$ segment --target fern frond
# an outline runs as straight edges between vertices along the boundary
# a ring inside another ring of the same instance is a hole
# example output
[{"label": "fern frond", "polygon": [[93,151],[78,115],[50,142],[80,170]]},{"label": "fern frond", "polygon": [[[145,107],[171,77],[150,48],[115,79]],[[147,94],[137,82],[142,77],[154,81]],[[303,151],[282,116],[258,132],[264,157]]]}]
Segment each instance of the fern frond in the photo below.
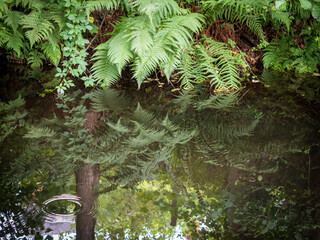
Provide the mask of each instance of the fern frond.
[{"label": "fern frond", "polygon": [[211,39],[207,38],[206,37],[205,41],[208,45],[207,50],[208,48],[209,54],[210,53],[214,54],[212,55],[217,58],[217,67],[219,68],[218,72],[220,77],[220,81],[214,77],[216,76],[215,72],[211,72],[208,74],[213,76],[211,83],[213,86],[213,84],[217,85],[218,88],[223,87],[227,88],[228,89],[232,88],[232,87],[237,89],[240,83],[239,80],[240,78],[238,72],[238,64],[239,64],[236,60],[234,56],[235,53],[228,48],[226,44],[217,42]]},{"label": "fern frond", "polygon": [[92,107],[93,105],[94,110],[98,112],[112,110],[122,110],[127,108],[128,106],[128,102],[126,98],[122,96],[119,92],[111,89],[106,89],[104,90],[98,90],[94,91],[92,96],[91,99],[93,102]]},{"label": "fern frond", "polygon": [[7,48],[11,49],[14,51],[20,56],[21,52],[21,48],[22,50],[24,46],[23,40],[24,40],[22,33],[21,35],[20,32],[16,32],[15,34],[10,32],[6,32],[0,32],[0,37],[1,35],[1,33],[5,33],[4,34],[2,41],[4,41],[2,44],[6,43]]},{"label": "fern frond", "polygon": [[256,1],[252,0],[220,0],[216,1],[203,1],[203,9],[207,12],[206,16],[214,21],[222,19],[234,22],[238,21],[243,24],[247,25],[249,29],[261,39],[264,40],[265,36],[262,27],[262,16],[266,15],[266,11],[268,7],[267,2],[260,0]]},{"label": "fern frond", "polygon": [[25,104],[25,101],[21,96],[20,94],[19,97],[17,99],[9,101],[6,105],[6,103],[0,102],[0,113],[3,112],[10,112],[14,110],[15,109],[19,108]]},{"label": "fern frond", "polygon": [[117,66],[118,72],[121,76],[121,72],[125,65],[133,58],[133,54],[130,48],[130,45],[128,41],[127,42],[127,37],[123,34],[118,34],[114,36],[108,41],[109,43],[108,55],[111,62]]},{"label": "fern frond", "polygon": [[22,24],[22,28],[28,29],[32,29],[25,32],[26,37],[29,39],[31,47],[35,43],[41,40],[45,40],[53,31],[54,30],[54,26],[49,20],[44,17],[42,12],[37,11],[33,11],[27,15],[23,16],[21,20]]},{"label": "fern frond", "polygon": [[8,115],[3,118],[4,121],[7,122],[12,122],[22,119],[27,116],[28,113],[26,112],[22,112],[22,113],[18,111],[17,110],[14,114]]},{"label": "fern frond", "polygon": [[43,62],[43,61],[45,58],[44,54],[39,51],[35,49],[33,49],[29,54],[27,58],[27,61],[31,68],[40,68],[42,66]]},{"label": "fern frond", "polygon": [[190,44],[192,37],[192,33],[195,33],[199,31],[201,27],[202,16],[196,13],[183,16],[175,16],[171,18],[165,20],[163,25],[161,27],[160,31],[155,34],[154,39],[154,45],[149,49],[147,53],[140,57],[135,60],[134,65],[134,76],[137,80],[139,88],[145,78],[161,64],[170,61],[170,53],[176,55],[181,51],[181,48],[187,48]]},{"label": "fern frond", "polygon": [[66,23],[65,21],[66,21],[64,16],[64,12],[60,10],[58,4],[49,4],[48,7],[48,9],[44,12],[45,16],[46,19],[50,20],[58,25],[60,31],[62,31],[62,30]]},{"label": "fern frond", "polygon": [[168,113],[165,118],[161,123],[162,126],[166,128],[164,129],[166,129],[171,132],[176,130],[179,128],[173,124],[170,120],[168,116]]},{"label": "fern frond", "polygon": [[290,16],[288,12],[276,11],[271,11],[271,13],[272,19],[274,23],[279,25],[284,24],[286,27],[288,32],[289,30],[291,25],[291,21]]},{"label": "fern frond", "polygon": [[140,103],[138,103],[138,105],[134,112],[133,112],[131,120],[136,121],[136,122],[145,124],[150,125],[154,124],[156,120],[155,116],[149,112],[145,110],[141,107]]},{"label": "fern frond", "polygon": [[25,15],[22,12],[18,11],[7,11],[4,17],[4,20],[5,24],[6,24],[12,28],[14,33],[16,34],[18,28],[21,23],[21,21]]},{"label": "fern frond", "polygon": [[233,93],[231,92],[226,94],[222,93],[211,96],[210,97],[209,99],[201,101],[196,102],[195,104],[195,108],[199,111],[206,108],[211,109],[227,109],[235,105],[237,101],[239,96],[237,93]]},{"label": "fern frond", "polygon": [[59,34],[58,35],[56,31],[54,32],[48,36],[48,42],[43,42],[45,43],[41,44],[41,48],[47,59],[49,59],[53,65],[54,64],[56,67],[59,63],[61,58],[61,51],[58,43],[59,41],[57,37]]},{"label": "fern frond", "polygon": [[186,111],[188,107],[188,106],[192,105],[196,96],[197,95],[193,92],[184,90],[181,95],[177,96],[172,102],[177,106],[178,106],[184,111]]},{"label": "fern frond", "polygon": [[246,24],[251,31],[255,34],[262,40],[266,39],[265,38],[264,32],[262,26],[262,20],[260,16],[253,15],[249,15],[244,19]]},{"label": "fern frond", "polygon": [[161,42],[161,40],[157,41],[157,40],[154,41],[154,45],[150,48],[148,52],[142,56],[135,58],[135,60],[133,64],[134,66],[134,74],[133,76],[137,81],[139,89],[144,79],[152,73],[162,62],[166,62],[169,61],[169,57],[166,50],[165,50],[163,42],[165,42],[163,38]]},{"label": "fern frond", "polygon": [[134,149],[138,149],[143,148],[149,145],[153,142],[153,140],[147,137],[141,135],[137,135],[139,136],[129,138],[129,139],[125,141],[125,144],[129,147],[127,148]]},{"label": "fern frond", "polygon": [[161,27],[161,29],[155,37],[155,42],[159,37],[159,39],[166,38],[167,40],[166,44],[171,47],[178,48],[186,48],[190,45],[190,41],[192,38],[192,34],[199,32],[202,26],[201,23],[205,21],[202,15],[195,13],[190,14],[181,16],[176,16],[166,19]]},{"label": "fern frond", "polygon": [[156,20],[161,22],[161,19],[164,19],[172,16],[181,14],[183,11],[174,0],[137,0],[133,2],[134,7],[137,7],[139,13],[143,15],[144,14],[148,16],[150,20],[151,24],[152,23],[154,22],[154,18],[160,17],[161,18]]},{"label": "fern frond", "polygon": [[2,1],[0,3],[0,12],[5,13],[7,13],[8,9],[8,6],[6,2]]},{"label": "fern frond", "polygon": [[25,0],[15,0],[15,5],[18,6],[21,4],[22,7],[24,8],[31,9],[33,7],[36,7],[36,5],[34,6],[32,5],[34,4],[38,4],[36,3],[40,1]]},{"label": "fern frond", "polygon": [[131,43],[131,47],[133,51],[134,52],[140,56],[147,52],[149,48],[153,45],[154,26],[152,26],[148,17],[144,15],[143,16],[139,16],[134,18],[128,18],[125,22],[125,26],[124,26],[127,30],[126,36]]},{"label": "fern frond", "polygon": [[99,84],[103,87],[107,87],[118,81],[118,80],[120,76],[118,70],[118,69],[110,60],[108,54],[108,48],[109,42],[100,45],[96,48],[97,50],[93,57],[92,61],[96,61],[92,67],[93,75],[98,81]]},{"label": "fern frond", "polygon": [[118,0],[94,0],[90,1],[87,1],[86,6],[86,11],[88,15],[92,12],[96,10],[98,11],[102,11],[102,9],[110,10],[115,9],[117,9],[119,6],[120,1]]},{"label": "fern frond", "polygon": [[116,124],[114,124],[110,122],[107,123],[109,127],[110,127],[116,131],[118,133],[129,133],[130,131],[130,129],[129,129],[123,125],[121,123],[121,119],[119,119]]},{"label": "fern frond", "polygon": [[180,74],[180,78],[181,86],[185,89],[190,89],[194,86],[192,85],[197,82],[197,79],[201,79],[201,72],[197,71],[200,69],[196,66],[197,63],[193,56],[191,56],[195,54],[195,50],[194,52],[192,48],[190,51],[183,51],[182,55],[181,60],[178,67],[177,66],[178,74],[179,76]]},{"label": "fern frond", "polygon": [[170,145],[173,146],[179,144],[183,145],[190,141],[190,140],[196,136],[197,136],[198,131],[196,130],[189,131],[185,130],[186,131],[179,131],[173,132],[171,136],[170,135],[170,140],[168,139],[164,139],[164,141],[170,141]]},{"label": "fern frond", "polygon": [[168,54],[168,60],[169,61],[160,63],[160,67],[165,75],[168,81],[170,81],[171,74],[176,70],[177,70],[181,62],[181,54],[182,50],[178,51],[178,52],[174,54]]},{"label": "fern frond", "polygon": [[55,132],[51,129],[47,127],[42,128],[33,126],[32,126],[28,128],[28,133],[23,136],[25,138],[36,138],[47,137],[51,137],[55,135]]}]

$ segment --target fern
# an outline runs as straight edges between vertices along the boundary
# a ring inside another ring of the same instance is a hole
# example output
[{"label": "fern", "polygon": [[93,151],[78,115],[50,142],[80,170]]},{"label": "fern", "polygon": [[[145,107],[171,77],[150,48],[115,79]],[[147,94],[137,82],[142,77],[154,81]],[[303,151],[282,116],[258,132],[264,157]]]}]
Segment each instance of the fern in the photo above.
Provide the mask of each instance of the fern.
[{"label": "fern", "polygon": [[17,33],[18,28],[22,19],[23,19],[23,13],[18,11],[7,11],[4,17],[4,23],[11,27],[12,28],[14,33]]},{"label": "fern", "polygon": [[138,105],[134,112],[133,113],[131,117],[131,119],[135,121],[136,122],[142,122],[142,123],[151,125],[155,124],[156,119],[154,115],[145,110],[141,107],[140,103],[138,103]]},{"label": "fern", "polygon": [[196,109],[199,111],[203,109],[221,109],[226,110],[234,105],[237,101],[239,96],[237,93],[231,93],[233,92],[225,94],[223,93],[219,93],[210,97],[209,99],[197,102],[194,104]]},{"label": "fern", "polygon": [[10,112],[16,109],[22,107],[25,103],[25,101],[21,96],[20,94],[19,97],[17,99],[9,101],[7,104],[2,102],[0,102],[0,113],[5,112]]},{"label": "fern", "polygon": [[[122,18],[121,22],[115,26],[114,35],[108,42],[98,46],[95,56],[96,62],[93,67],[94,75],[99,81],[103,81],[108,85],[114,83],[117,79],[124,67],[133,60],[134,79],[136,78],[139,88],[144,79],[152,73],[156,69],[160,67],[165,68],[165,73],[168,79],[178,64],[179,59],[178,55],[182,48],[188,48],[192,39],[192,34],[198,32],[201,27],[202,16],[194,13],[188,14],[183,10],[172,0],[164,1],[136,1],[132,4],[137,10],[138,17]],[[111,76],[106,75],[107,73],[104,67],[107,63],[108,66],[117,66],[118,74],[112,72]]]},{"label": "fern", "polygon": [[203,44],[193,46],[194,50],[192,50],[188,53],[184,53],[183,58],[182,64],[178,68],[181,75],[181,83],[183,87],[187,88],[193,85],[194,82],[200,82],[209,79],[212,86],[214,86],[219,89],[230,89],[232,88],[237,89],[240,83],[240,79],[238,71],[238,65],[244,65],[243,60],[238,60],[234,57],[235,53],[228,48],[226,44],[218,42],[208,38],[203,38]]},{"label": "fern", "polygon": [[19,127],[23,127],[25,124],[25,119],[28,113],[25,111],[18,111],[18,109],[22,107],[25,103],[25,100],[19,95],[20,96],[16,99],[8,102],[9,103],[0,102],[0,117],[1,115],[0,122],[0,143],[2,143],[6,137],[12,133],[15,129]]},{"label": "fern", "polygon": [[102,9],[110,10],[115,9],[117,9],[119,6],[119,0],[95,0],[93,1],[87,1],[86,6],[86,10],[88,15],[92,12],[96,10],[98,11],[102,11]]},{"label": "fern", "polygon": [[29,40],[30,42],[31,47],[37,42],[41,40],[45,40],[53,31],[54,29],[54,25],[44,16],[42,12],[38,11],[33,11],[27,15],[23,16],[21,20],[22,22],[22,28],[28,29],[32,29],[26,31],[25,34]]},{"label": "fern", "polygon": [[[3,17],[4,28],[0,30],[0,35],[4,37],[1,39],[0,44],[6,48],[11,49],[18,54],[18,57],[22,56],[26,56],[27,60],[33,67],[42,65],[43,60],[49,59],[53,64],[57,65],[60,60],[61,55],[60,50],[58,47],[59,38],[56,37],[64,26],[64,14],[56,3],[48,3],[47,1],[21,0],[13,0],[8,7]],[[44,54],[36,52],[32,50],[35,44],[41,45],[41,48]],[[47,44],[48,41],[51,45]],[[30,54],[30,49],[32,53]]]},{"label": "fern", "polygon": [[13,33],[5,30],[0,32],[0,36],[2,36],[1,43],[2,41],[1,45],[3,45],[5,44],[8,49],[11,49],[16,52],[18,56],[21,56],[21,51],[25,46],[25,44],[23,42],[24,39],[22,34],[19,32]]},{"label": "fern", "polygon": [[53,32],[53,34],[50,34],[48,37],[48,41],[41,44],[41,49],[46,57],[46,58],[50,60],[50,62],[56,66],[59,64],[61,57],[61,52],[59,44],[58,45],[59,40],[57,32]]},{"label": "fern", "polygon": [[161,20],[172,16],[181,14],[183,11],[183,9],[179,8],[178,4],[174,1],[170,0],[135,0],[133,4],[134,7],[137,7],[138,12],[143,15],[147,15],[149,17],[151,24],[155,21],[161,21]]},{"label": "fern", "polygon": [[263,40],[265,38],[261,23],[262,21],[261,15],[265,12],[266,5],[265,1],[257,0],[259,1],[245,0],[229,0],[225,1],[220,0],[216,1],[203,1],[203,8],[207,13],[207,17],[213,21],[219,20],[220,19],[224,19],[229,21],[234,22],[238,21],[243,24],[246,24],[251,31],[256,34],[259,38]]},{"label": "fern", "polygon": [[121,124],[121,119],[119,119],[116,124],[114,124],[110,122],[107,123],[109,127],[110,127],[116,131],[116,132],[121,133],[126,133],[130,132],[130,129],[129,129]]},{"label": "fern", "polygon": [[43,62],[41,61],[46,58],[45,57],[41,52],[40,53],[37,49],[33,49],[29,54],[27,58],[27,61],[31,68],[39,68],[41,67]]},{"label": "fern", "polygon": [[96,61],[92,67],[93,73],[94,78],[95,78],[97,83],[103,87],[105,87],[109,86],[118,81],[118,79],[120,76],[117,68],[116,65],[111,62],[108,55],[109,46],[109,42],[105,42],[107,43],[101,44],[96,48],[97,50],[93,57],[93,61]]},{"label": "fern", "polygon": [[24,135],[24,138],[34,138],[49,137],[53,137],[56,133],[51,129],[47,127],[42,128],[40,127],[39,127],[32,126],[28,128],[28,133]]},{"label": "fern", "polygon": [[99,112],[103,111],[114,110],[121,110],[119,111],[126,109],[128,106],[128,102],[126,98],[125,98],[116,91],[111,89],[108,89],[104,90],[97,90],[93,92],[91,99],[93,102],[92,107],[93,105],[94,110]]},{"label": "fern", "polygon": [[[148,17],[143,15],[144,16],[139,16],[133,19],[129,18],[128,18],[126,22],[123,22],[124,26],[123,27],[127,29],[126,35],[131,42],[131,47],[134,53],[135,53],[139,56],[141,56],[147,52],[152,46],[154,44],[153,37],[155,31],[152,27],[152,25]],[[120,30],[122,24],[117,26]]]},{"label": "fern", "polygon": [[113,37],[111,41],[109,43],[108,55],[111,62],[116,65],[119,73],[120,74],[125,65],[133,58],[133,54],[130,48],[130,43],[128,42],[124,31],[123,34],[119,34]]},{"label": "fern", "polygon": [[6,13],[8,10],[8,6],[6,2],[2,1],[0,3],[0,12]]},{"label": "fern", "polygon": [[318,71],[317,67],[320,61],[320,53],[319,48],[317,42],[313,39],[305,38],[306,45],[305,49],[298,47],[293,40],[295,38],[292,36],[285,36],[279,39],[273,40],[265,49],[266,51],[263,56],[263,62],[265,67],[280,71],[290,70],[294,70],[301,73],[310,72],[316,72]]}]

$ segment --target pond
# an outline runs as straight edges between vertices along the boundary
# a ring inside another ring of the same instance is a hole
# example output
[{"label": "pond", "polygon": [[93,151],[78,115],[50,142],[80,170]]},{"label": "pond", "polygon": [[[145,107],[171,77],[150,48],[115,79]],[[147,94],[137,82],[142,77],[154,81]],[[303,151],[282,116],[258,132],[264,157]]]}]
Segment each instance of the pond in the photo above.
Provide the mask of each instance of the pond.
[{"label": "pond", "polygon": [[320,239],[320,171],[319,84],[316,78],[303,81],[299,78],[265,71],[260,80],[264,83],[251,84],[239,92],[220,92],[209,95],[205,85],[192,90],[179,92],[161,91],[155,83],[149,83],[139,91],[129,86],[122,90],[111,89],[73,92],[62,96],[57,96],[39,89],[49,89],[53,78],[51,72],[41,73],[16,69],[1,77],[1,140],[0,163],[1,167],[0,206],[0,239],[231,239]]}]

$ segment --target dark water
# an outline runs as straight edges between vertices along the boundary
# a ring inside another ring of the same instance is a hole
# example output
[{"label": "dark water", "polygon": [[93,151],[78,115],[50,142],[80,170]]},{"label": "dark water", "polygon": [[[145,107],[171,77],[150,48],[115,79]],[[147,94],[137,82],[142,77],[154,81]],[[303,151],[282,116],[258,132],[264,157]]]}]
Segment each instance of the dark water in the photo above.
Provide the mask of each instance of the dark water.
[{"label": "dark water", "polygon": [[304,79],[266,72],[262,78],[266,88],[259,84],[253,84],[238,93],[218,93],[210,97],[203,87],[181,94],[160,91],[156,85],[147,85],[145,90],[136,91],[134,87],[125,91],[107,90],[98,90],[87,93],[76,91],[59,98],[50,93],[43,94],[43,87],[49,89],[48,80],[52,79],[52,74],[14,70],[1,78],[1,144],[0,162],[1,166],[0,207],[0,239],[207,239],[320,239],[320,177],[319,88],[318,79]]}]

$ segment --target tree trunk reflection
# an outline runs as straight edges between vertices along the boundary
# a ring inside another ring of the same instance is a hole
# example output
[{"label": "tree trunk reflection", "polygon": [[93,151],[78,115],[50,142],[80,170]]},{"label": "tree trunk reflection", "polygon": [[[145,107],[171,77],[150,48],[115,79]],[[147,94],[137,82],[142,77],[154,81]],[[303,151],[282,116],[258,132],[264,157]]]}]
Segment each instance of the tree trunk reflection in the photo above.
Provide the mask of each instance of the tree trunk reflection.
[{"label": "tree trunk reflection", "polygon": [[93,211],[94,205],[98,197],[98,193],[96,187],[99,182],[100,174],[99,164],[84,164],[76,171],[76,186],[77,194],[81,199],[83,206],[82,211],[77,215],[76,222],[76,234],[77,232],[76,240],[91,240],[95,239],[94,236],[94,230],[96,221],[95,214]]}]

